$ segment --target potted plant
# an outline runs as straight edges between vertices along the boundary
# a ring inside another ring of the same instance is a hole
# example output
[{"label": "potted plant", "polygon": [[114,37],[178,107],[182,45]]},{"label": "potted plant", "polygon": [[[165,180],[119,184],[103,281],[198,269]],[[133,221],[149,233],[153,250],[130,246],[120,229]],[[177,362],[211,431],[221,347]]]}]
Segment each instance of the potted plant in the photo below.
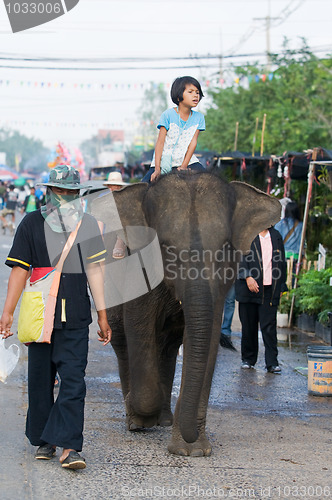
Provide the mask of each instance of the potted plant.
[{"label": "potted plant", "polygon": [[291,293],[289,292],[284,292],[281,297],[278,308],[277,317],[277,326],[282,328],[283,327],[287,327],[288,325],[289,314],[291,306]]},{"label": "potted plant", "polygon": [[[332,288],[330,285],[330,279],[332,276],[332,267],[330,267],[320,271],[314,270],[310,270],[300,276],[298,283],[298,288],[295,290],[296,302],[302,317],[299,316],[298,321],[298,327],[307,331],[315,332],[322,326],[327,328],[329,321],[328,312],[332,310]],[[311,323],[309,324],[301,324],[301,319],[303,322],[308,321],[309,316]],[[320,325],[316,326],[316,320]],[[306,319],[304,315],[308,316]]]}]

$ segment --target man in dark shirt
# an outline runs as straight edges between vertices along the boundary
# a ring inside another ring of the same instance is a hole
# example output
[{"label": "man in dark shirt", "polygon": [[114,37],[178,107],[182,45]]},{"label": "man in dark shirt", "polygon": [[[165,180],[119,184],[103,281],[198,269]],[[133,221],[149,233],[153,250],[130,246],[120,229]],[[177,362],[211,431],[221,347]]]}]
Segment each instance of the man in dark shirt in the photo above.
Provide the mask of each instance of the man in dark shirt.
[{"label": "man in dark shirt", "polygon": [[[54,327],[50,344],[31,342],[28,347],[28,391],[29,405],[26,423],[26,434],[32,445],[39,446],[35,456],[38,459],[50,459],[56,454],[56,446],[64,448],[60,460],[62,467],[73,469],[85,468],[85,460],[78,454],[83,448],[84,402],[86,390],[84,378],[87,361],[89,325],[92,321],[90,302],[87,289],[88,281],[98,314],[99,336],[104,345],[110,342],[112,332],[107,320],[104,299],[104,289],[101,263],[105,258],[106,252],[97,222],[92,216],[83,213],[79,192],[81,188],[79,173],[72,166],[60,165],[51,170],[49,182],[43,184],[47,186],[46,205],[40,209],[27,214],[17,229],[12,247],[5,263],[12,268],[8,284],[7,296],[0,322],[0,332],[5,338],[12,335],[11,329],[14,311],[31,268],[40,272],[55,266],[58,261],[69,234],[80,224],[76,239],[64,263],[61,276],[55,312]],[[56,371],[60,374],[61,382],[58,396],[55,402],[53,394]]]}]

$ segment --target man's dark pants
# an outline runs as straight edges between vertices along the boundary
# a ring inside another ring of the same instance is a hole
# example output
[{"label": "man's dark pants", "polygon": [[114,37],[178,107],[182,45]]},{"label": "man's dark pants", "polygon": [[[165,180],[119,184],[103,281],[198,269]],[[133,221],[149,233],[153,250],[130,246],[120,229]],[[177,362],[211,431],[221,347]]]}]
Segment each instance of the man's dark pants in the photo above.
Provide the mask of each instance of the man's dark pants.
[{"label": "man's dark pants", "polygon": [[278,365],[277,332],[276,320],[277,312],[277,306],[270,305],[271,300],[272,286],[264,286],[264,300],[263,304],[239,302],[239,315],[242,327],[241,351],[242,361],[246,361],[252,366],[256,365],[258,354],[258,325],[260,324],[263,340],[265,347],[265,362],[267,368]]},{"label": "man's dark pants", "polygon": [[[47,443],[68,449],[82,451],[84,418],[84,404],[86,388],[84,379],[88,352],[88,338],[89,330],[87,326],[81,329],[54,329],[52,335],[52,344],[34,343],[29,344],[28,369],[28,392],[29,406],[26,424],[26,435],[33,446],[39,446]],[[58,397],[54,403],[54,380],[57,371],[61,380]]]}]

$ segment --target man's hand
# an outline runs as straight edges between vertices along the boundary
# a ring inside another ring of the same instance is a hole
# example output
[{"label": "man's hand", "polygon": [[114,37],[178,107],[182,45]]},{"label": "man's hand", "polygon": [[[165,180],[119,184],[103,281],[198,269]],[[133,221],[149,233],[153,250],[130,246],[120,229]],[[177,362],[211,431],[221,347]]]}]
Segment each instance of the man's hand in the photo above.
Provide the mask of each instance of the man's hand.
[{"label": "man's hand", "polygon": [[182,166],[177,167],[177,170],[187,170],[188,168],[189,167],[185,167],[181,165]]},{"label": "man's hand", "polygon": [[11,332],[11,328],[13,321],[13,315],[8,313],[4,312],[0,320],[0,334],[4,336],[2,337],[5,338],[9,337],[13,335],[13,332]]},{"label": "man's hand", "polygon": [[106,318],[98,319],[98,323],[100,328],[97,332],[100,338],[98,340],[104,344],[102,345],[107,345],[111,340],[112,332],[111,328]]},{"label": "man's hand", "polygon": [[248,287],[251,292],[258,293],[259,291],[259,286],[255,279],[251,277],[247,277],[249,278],[246,278],[246,282]]}]

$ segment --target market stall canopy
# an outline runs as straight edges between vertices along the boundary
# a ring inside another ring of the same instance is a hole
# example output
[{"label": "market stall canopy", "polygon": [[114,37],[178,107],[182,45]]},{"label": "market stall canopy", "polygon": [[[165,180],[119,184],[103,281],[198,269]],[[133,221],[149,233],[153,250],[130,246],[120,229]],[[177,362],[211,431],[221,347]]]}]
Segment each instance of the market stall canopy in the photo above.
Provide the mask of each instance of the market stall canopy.
[{"label": "market stall canopy", "polygon": [[226,151],[217,155],[214,159],[211,170],[219,173],[228,180],[239,180],[244,181],[261,189],[266,190],[266,179],[267,173],[270,167],[271,157],[270,155],[262,155],[258,154],[252,155],[252,153],[235,150],[237,151]]},{"label": "market stall canopy", "polygon": [[252,155],[251,153],[247,152],[240,151],[236,150],[238,151],[229,151],[223,152],[217,155],[216,155],[218,159],[225,161],[232,160],[236,159],[241,160],[243,159],[256,161],[261,160],[268,160],[272,157],[269,155],[264,155],[262,156],[257,153],[258,154]]},{"label": "market stall canopy", "polygon": [[[283,154],[284,163],[289,165],[290,178],[296,180],[307,180],[309,165],[312,159],[312,155],[313,151],[311,150],[303,153],[298,152],[289,151]],[[332,161],[332,150],[327,149],[319,147],[317,154],[317,161]],[[321,167],[317,166],[316,171],[316,176],[319,175]],[[332,165],[327,165],[326,167],[328,171],[332,170]]]},{"label": "market stall canopy", "polygon": [[0,165],[0,180],[3,181],[8,181],[17,179],[19,177],[17,173],[16,173],[6,166],[4,165]]}]

